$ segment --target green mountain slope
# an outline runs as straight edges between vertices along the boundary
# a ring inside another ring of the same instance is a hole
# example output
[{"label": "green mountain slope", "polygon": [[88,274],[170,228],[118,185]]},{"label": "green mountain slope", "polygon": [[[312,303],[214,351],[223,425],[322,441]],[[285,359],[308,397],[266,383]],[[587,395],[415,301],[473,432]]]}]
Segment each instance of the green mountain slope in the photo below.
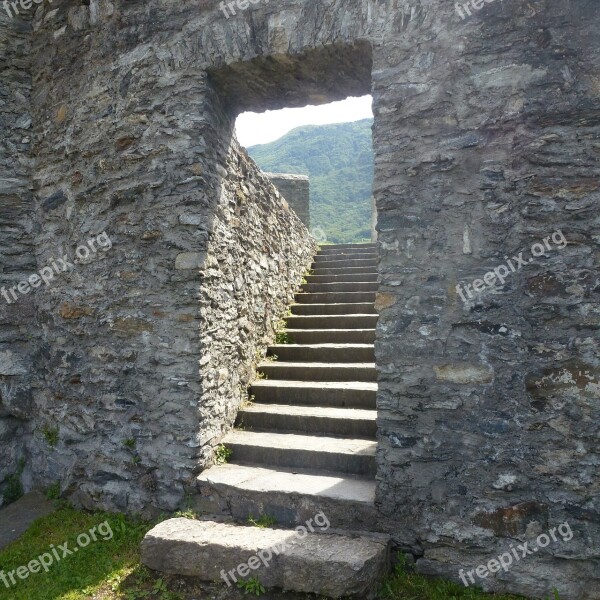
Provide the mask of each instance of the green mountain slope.
[{"label": "green mountain slope", "polygon": [[311,229],[322,228],[326,233],[328,241],[334,243],[349,243],[370,241],[371,231],[371,201],[373,174],[372,118],[350,123],[301,127],[293,130],[275,142],[248,148],[248,152],[263,171],[306,175],[310,176],[311,196]]}]

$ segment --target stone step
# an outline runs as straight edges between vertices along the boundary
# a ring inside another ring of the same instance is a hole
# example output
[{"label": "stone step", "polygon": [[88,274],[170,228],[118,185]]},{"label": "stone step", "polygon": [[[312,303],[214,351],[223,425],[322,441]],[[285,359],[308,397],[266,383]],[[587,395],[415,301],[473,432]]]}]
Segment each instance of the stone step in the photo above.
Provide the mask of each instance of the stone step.
[{"label": "stone step", "polygon": [[339,269],[342,268],[344,269],[356,267],[369,267],[373,271],[377,266],[378,261],[377,258],[369,258],[361,259],[346,258],[338,260],[333,260],[314,262],[311,267],[311,271],[318,269],[335,268]]},{"label": "stone step", "polygon": [[363,438],[375,438],[377,411],[371,410],[312,406],[314,407],[287,405],[265,404],[252,404],[239,409],[237,425],[245,430],[284,432],[316,435],[341,436]]},{"label": "stone step", "polygon": [[364,531],[377,531],[377,516],[375,503],[376,480],[354,476],[302,469],[269,468],[255,465],[224,464],[212,467],[202,472],[197,479],[198,496],[192,498],[193,507],[203,514],[224,515],[245,523],[249,517],[267,515],[276,519],[278,525],[295,527],[304,524],[320,511],[324,512],[333,528],[346,528]]},{"label": "stone step", "polygon": [[291,329],[362,329],[369,328],[373,329],[377,326],[378,314],[346,314],[342,315],[296,315],[286,318],[287,327]]},{"label": "stone step", "polygon": [[375,364],[371,363],[328,363],[314,362],[300,363],[277,361],[268,361],[258,365],[258,371],[262,373],[269,379],[304,381],[326,381],[333,382],[354,381],[377,382],[377,372]]},{"label": "stone step", "polygon": [[350,362],[355,363],[375,361],[374,344],[281,344],[279,345],[273,345],[268,348],[268,356],[276,356],[281,362],[297,362],[302,363],[309,362],[322,362],[327,363],[332,362],[339,363]]},{"label": "stone step", "polygon": [[322,262],[353,260],[376,260],[379,255],[375,252],[342,252],[340,253],[335,253],[317,254],[314,258],[314,263],[318,265]]},{"label": "stone step", "polygon": [[375,456],[377,442],[373,440],[351,439],[326,436],[303,435],[288,433],[256,432],[233,430],[223,438],[223,444],[233,451],[231,462],[237,464],[256,464],[287,467],[297,467],[346,473],[375,476],[376,471]]},{"label": "stone step", "polygon": [[370,244],[339,244],[325,245],[319,246],[319,254],[322,253],[332,252],[336,253],[340,251],[360,251],[365,250],[370,251],[374,250],[377,251],[377,244],[372,243]]},{"label": "stone step", "polygon": [[286,331],[289,342],[293,344],[319,344],[332,343],[355,344],[374,344],[376,337],[376,330],[374,329],[289,329]]},{"label": "stone step", "polygon": [[[293,530],[251,527],[228,523],[177,518],[161,522],[145,535],[141,549],[141,561],[147,568],[167,574],[194,577],[210,582],[222,580],[235,590],[238,582],[255,577],[266,587],[328,596],[334,598],[352,595],[370,600],[375,597],[379,582],[389,565],[389,540],[382,536],[364,536],[310,532],[299,534]],[[326,514],[319,513],[311,516],[310,528],[325,522]]]},{"label": "stone step", "polygon": [[371,291],[376,292],[379,287],[379,283],[376,281],[372,282],[346,282],[324,283],[307,283],[302,286],[302,291],[306,293],[321,293],[344,292],[367,292]]},{"label": "stone step", "polygon": [[370,302],[374,303],[376,298],[376,291],[370,292],[343,292],[321,293],[297,293],[294,300],[298,303],[315,303],[319,304],[326,303],[332,303],[336,304],[343,303]]},{"label": "stone step", "polygon": [[368,315],[377,314],[373,301],[365,303],[345,303],[331,304],[327,303],[323,304],[293,304],[290,308],[292,315],[342,315],[359,314]]},{"label": "stone step", "polygon": [[360,408],[365,409],[375,409],[376,405],[377,383],[373,382],[338,382],[279,380],[255,380],[250,389],[250,394],[254,397],[254,401],[262,404],[267,403],[311,406]]},{"label": "stone step", "polygon": [[334,283],[357,282],[374,282],[378,281],[378,273],[374,272],[370,273],[356,273],[333,275],[307,275],[305,278],[308,284],[319,283]]},{"label": "stone step", "polygon": [[329,268],[330,267],[324,268],[320,266],[311,271],[310,275],[341,275],[364,274],[370,274],[377,271],[377,269],[373,267],[369,266],[352,267],[342,268],[335,268],[337,267]]}]

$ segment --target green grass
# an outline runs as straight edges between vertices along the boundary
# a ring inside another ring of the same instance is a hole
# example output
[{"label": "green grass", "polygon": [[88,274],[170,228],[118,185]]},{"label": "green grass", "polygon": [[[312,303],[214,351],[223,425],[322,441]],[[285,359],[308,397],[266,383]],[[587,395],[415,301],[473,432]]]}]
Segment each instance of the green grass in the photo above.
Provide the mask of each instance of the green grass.
[{"label": "green grass", "polygon": [[[0,552],[0,571],[10,572],[50,551],[53,544],[62,557],[59,546],[67,542],[69,550],[77,547],[77,536],[107,521],[113,533],[112,539],[102,540],[104,536],[98,533],[98,540],[51,565],[48,572],[32,573],[24,580],[17,579],[17,584],[8,589],[0,582],[0,600],[187,600],[205,598],[240,598],[231,591],[225,596],[223,582],[203,583],[178,576],[161,576],[140,565],[140,544],[146,532],[152,527],[153,523],[138,521],[118,514],[90,513],[69,508],[61,508],[52,514],[37,520],[23,536]],[[414,573],[401,561],[392,574],[382,583],[379,600],[523,600],[520,596],[487,594],[478,590],[438,579],[431,579]],[[241,595],[262,595],[264,589],[258,580],[248,580],[238,587]],[[253,521],[260,526],[271,524],[271,519],[264,516]],[[286,594],[270,593],[273,600],[287,598]],[[294,598],[316,599],[313,595],[293,595]],[[179,514],[188,518],[197,516],[184,512]],[[556,593],[551,600],[560,600]]]},{"label": "green grass", "polygon": [[251,514],[247,520],[247,524],[255,527],[262,528],[268,528],[272,526],[277,524],[277,519],[271,516],[263,514],[259,517],[255,519]]},{"label": "green grass", "polygon": [[[48,516],[36,521],[22,537],[0,552],[0,569],[6,573],[28,564],[44,553],[51,552],[51,545],[55,546],[61,560],[53,563],[47,572],[31,573],[23,581],[15,575],[16,583],[8,589],[0,582],[0,600],[80,600],[91,598],[92,594],[109,582],[114,585],[125,579],[134,569],[139,561],[139,546],[144,535],[152,524],[134,521],[123,516],[103,513],[89,513],[67,508],[63,508]],[[68,542],[68,550],[77,547],[77,536],[107,521],[113,533],[112,539],[103,541],[103,536],[97,535],[98,540],[63,558],[58,546]]]},{"label": "green grass", "polygon": [[475,588],[465,586],[442,579],[426,577],[413,572],[406,564],[401,555],[392,575],[383,583],[380,596],[384,600],[524,600],[523,596],[489,594]]}]

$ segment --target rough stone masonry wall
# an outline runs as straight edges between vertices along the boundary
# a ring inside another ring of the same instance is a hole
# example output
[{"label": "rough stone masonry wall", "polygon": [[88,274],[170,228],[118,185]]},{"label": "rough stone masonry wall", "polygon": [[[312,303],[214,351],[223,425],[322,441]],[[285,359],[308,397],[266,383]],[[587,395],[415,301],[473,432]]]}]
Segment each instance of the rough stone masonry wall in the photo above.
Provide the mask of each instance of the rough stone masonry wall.
[{"label": "rough stone masonry wall", "polygon": [[[599,324],[600,194],[600,15],[596,2],[549,2],[489,2],[464,21],[455,13],[453,3],[417,6],[402,34],[377,45],[374,56],[376,196],[379,218],[381,290],[376,355],[381,373],[379,399],[379,506],[385,522],[400,543],[417,554],[419,571],[457,577],[459,569],[472,570],[529,538],[531,547],[538,535],[568,521],[574,538],[551,545],[513,563],[509,570],[474,579],[486,589],[509,590],[546,598],[556,586],[561,598],[600,599],[600,495],[598,430],[600,419],[600,347]],[[523,250],[527,264],[500,284],[469,297],[465,285],[512,261]],[[532,256],[531,247],[561,229],[569,245],[552,242],[541,257]]]},{"label": "rough stone masonry wall", "polygon": [[[72,258],[78,245],[106,231],[113,247],[55,279],[53,286],[36,292],[37,311],[44,333],[44,353],[38,365],[45,383],[35,396],[37,418],[34,435],[28,440],[29,470],[38,486],[60,481],[63,492],[80,505],[146,513],[177,508],[196,472],[211,463],[212,449],[231,422],[257,351],[263,351],[271,328],[300,279],[312,247],[306,229],[292,217],[269,181],[231,144],[232,118],[221,109],[205,72],[178,64],[156,52],[138,49],[127,35],[128,49],[117,32],[123,20],[146,21],[135,7],[125,14],[110,4],[84,6],[66,1],[44,16],[44,4],[34,19],[34,92],[35,168],[38,265],[46,265],[65,253]],[[270,292],[264,300],[256,296],[258,287]]]},{"label": "rough stone masonry wall", "polygon": [[0,286],[8,295],[9,301],[0,294],[0,507],[6,487],[3,483],[6,477],[19,472],[19,462],[24,458],[23,443],[31,415],[32,355],[35,351],[35,341],[39,336],[34,325],[35,317],[32,299],[24,296],[16,303],[8,290],[29,276],[34,271],[35,265],[33,224],[31,218],[33,199],[31,191],[31,160],[29,156],[31,137],[30,97],[31,91],[30,60],[30,24],[26,21],[15,23],[2,11],[0,15],[0,275]]},{"label": "rough stone masonry wall", "polygon": [[226,427],[233,425],[241,401],[247,400],[247,388],[255,377],[255,365],[263,356],[267,345],[273,342],[278,323],[286,314],[304,274],[309,268],[317,249],[306,228],[284,198],[279,195],[267,175],[261,172],[234,140],[226,165],[227,172],[212,228],[213,234],[209,242],[207,258],[203,267],[201,292],[202,392],[200,405],[203,418],[203,445],[220,439]]}]

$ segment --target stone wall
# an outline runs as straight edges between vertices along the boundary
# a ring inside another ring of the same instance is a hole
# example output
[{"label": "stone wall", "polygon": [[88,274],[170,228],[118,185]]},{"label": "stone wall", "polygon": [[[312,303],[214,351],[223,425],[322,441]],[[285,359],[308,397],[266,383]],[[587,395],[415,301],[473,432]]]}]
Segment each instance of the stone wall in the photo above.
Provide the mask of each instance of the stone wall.
[{"label": "stone wall", "polygon": [[265,173],[274,184],[278,190],[288,202],[291,207],[308,229],[310,229],[310,184],[309,177],[300,175]]},{"label": "stone wall", "polygon": [[[233,332],[230,348],[203,325],[218,318],[212,329],[234,329],[235,310],[220,308],[218,277],[225,281],[223,303],[231,302],[243,271],[225,261],[228,235],[235,241],[246,192],[227,172],[247,159],[230,154],[231,125],[238,112],[320,103],[374,92],[374,139],[381,284],[376,352],[380,375],[377,503],[383,528],[391,532],[398,546],[414,554],[420,571],[457,577],[459,569],[472,569],[538,533],[568,521],[574,536],[515,563],[510,569],[478,581],[483,587],[547,596],[555,586],[566,600],[596,600],[600,582],[598,455],[598,223],[593,210],[598,200],[598,140],[600,136],[598,13],[595,1],[486,2],[463,20],[449,2],[409,0],[285,0],[253,4],[228,20],[212,2],[174,1],[82,4],[69,0],[37,8],[33,39],[33,116],[38,266],[105,230],[113,240],[113,249],[35,295],[44,338],[37,368],[45,384],[34,391],[37,418],[28,446],[37,484],[60,479],[82,504],[139,511],[152,502],[164,509],[177,505],[191,473],[210,459],[210,449],[236,412],[230,392],[245,385],[252,349],[266,333]],[[477,280],[524,251],[526,263],[500,285],[487,286]],[[218,406],[198,410],[204,384],[213,386]],[[250,263],[270,274],[276,267],[252,247]],[[209,348],[227,357],[198,366]],[[561,249],[550,237],[560,229],[568,243]],[[241,370],[233,377],[234,353],[241,352]],[[530,255],[533,243],[547,245],[541,256]],[[14,319],[2,332],[17,330]],[[236,241],[230,252],[242,256]]]},{"label": "stone wall", "polygon": [[208,255],[202,270],[201,303],[201,360],[202,388],[201,403],[203,444],[219,441],[225,428],[233,424],[241,401],[247,400],[247,388],[254,378],[256,362],[262,358],[267,345],[273,342],[278,323],[285,315],[317,249],[306,228],[295,213],[273,187],[270,176],[262,173],[235,140],[226,165],[227,174],[213,224],[213,235],[209,241]]},{"label": "stone wall", "polygon": [[[556,586],[562,598],[600,598],[600,480],[594,475],[600,463],[598,448],[600,340],[598,335],[600,231],[594,208],[600,199],[600,132],[598,11],[593,2],[560,3],[539,1],[528,4],[492,2],[463,22],[452,4],[416,9],[401,35],[376,45],[374,60],[375,154],[381,284],[376,355],[380,370],[379,413],[379,506],[384,521],[402,546],[413,549],[419,571],[458,578],[459,569],[472,570],[527,540],[567,522],[573,531],[573,539],[556,543],[518,560],[508,569],[474,580],[486,589],[508,590],[546,598]],[[502,265],[509,274],[491,286],[474,282]]]},{"label": "stone wall", "polygon": [[34,234],[31,216],[33,201],[30,172],[31,121],[30,108],[31,87],[30,64],[30,40],[31,28],[28,21],[12,21],[4,11],[0,11],[0,144],[0,289],[2,293],[0,297],[0,507],[2,503],[4,487],[2,483],[8,475],[14,475],[19,469],[19,462],[24,458],[23,445],[31,412],[32,363],[36,345],[33,341],[39,337],[35,325],[35,316],[32,298],[16,292],[18,300],[9,291],[35,271]]},{"label": "stone wall", "polygon": [[[133,6],[117,15],[109,4],[86,6],[66,1],[47,19],[39,10],[34,21],[35,88],[33,108],[37,163],[35,173],[38,265],[49,265],[56,256],[74,257],[77,247],[105,232],[112,246],[57,277],[52,286],[36,293],[37,313],[43,328],[45,351],[37,366],[45,384],[35,395],[37,417],[34,435],[28,440],[29,468],[39,486],[60,481],[63,492],[79,505],[145,513],[177,508],[195,474],[212,461],[212,449],[233,420],[256,355],[262,351],[293,290],[300,282],[313,246],[306,230],[291,214],[272,185],[230,140],[234,119],[223,110],[207,76],[193,65],[186,68],[130,46],[112,55],[104,49],[120,45],[116,19],[140,19]],[[47,51],[56,30],[63,32],[55,52]],[[262,301],[254,296],[259,286],[269,292]]]}]

